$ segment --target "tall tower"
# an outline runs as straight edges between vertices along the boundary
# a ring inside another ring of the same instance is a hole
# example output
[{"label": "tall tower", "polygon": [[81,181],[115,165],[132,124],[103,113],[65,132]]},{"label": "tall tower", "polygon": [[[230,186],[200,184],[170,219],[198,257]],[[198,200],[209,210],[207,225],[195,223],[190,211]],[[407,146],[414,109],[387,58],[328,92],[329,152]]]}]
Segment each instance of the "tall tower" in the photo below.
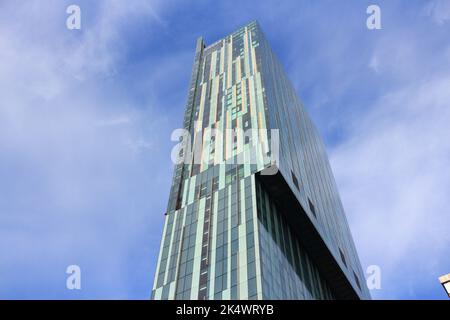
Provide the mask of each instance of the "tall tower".
[{"label": "tall tower", "polygon": [[152,294],[153,299],[370,299],[364,276],[321,138],[302,105],[284,71],[268,44],[257,22],[253,22],[220,40],[206,47],[201,37],[197,44],[177,163],[175,169]]}]

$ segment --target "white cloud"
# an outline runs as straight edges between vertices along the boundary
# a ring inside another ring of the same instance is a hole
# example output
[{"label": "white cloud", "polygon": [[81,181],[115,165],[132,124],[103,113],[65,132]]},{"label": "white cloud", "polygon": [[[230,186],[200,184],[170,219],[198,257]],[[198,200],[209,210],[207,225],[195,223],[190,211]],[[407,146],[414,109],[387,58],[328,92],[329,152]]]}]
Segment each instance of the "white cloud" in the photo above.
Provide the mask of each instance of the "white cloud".
[{"label": "white cloud", "polygon": [[[331,161],[361,260],[365,266],[373,264],[380,265],[382,272],[382,290],[371,292],[375,298],[444,298],[436,280],[440,273],[446,273],[450,262],[447,251],[450,235],[446,229],[450,222],[448,211],[448,191],[450,187],[450,142],[447,138],[450,134],[450,90],[450,70],[447,63],[449,50],[448,41],[443,41],[443,30],[421,19],[416,29],[408,26],[409,20],[402,21],[379,34],[375,41],[369,67],[379,74],[378,83],[373,83],[374,91],[382,87],[382,95],[374,101],[368,100],[361,113],[346,124],[346,139],[332,150]],[[447,23],[448,2],[433,1],[425,5],[427,11],[437,24]]]},{"label": "white cloud", "polygon": [[[159,26],[165,26],[166,22],[157,12],[161,6],[161,1],[157,0],[148,1],[142,0],[135,1],[125,4],[121,0],[99,1],[99,12],[102,12],[89,24],[85,23],[82,29],[83,35],[80,42],[73,43],[68,50],[64,60],[71,73],[78,79],[84,79],[85,73],[100,72],[106,75],[111,75],[115,73],[115,64],[120,58],[123,53],[126,40],[121,36],[120,31],[126,24],[126,21],[131,21],[140,17],[145,17]],[[87,4],[82,8],[91,8],[92,4]]]},{"label": "white cloud", "polygon": [[[124,44],[120,35],[128,20],[143,17],[156,28],[165,22],[158,14],[158,3],[149,1],[104,1],[84,6],[81,1],[82,17],[98,14],[91,24],[83,22],[80,34],[65,28],[65,5],[59,1],[30,1],[22,3],[11,2],[3,4],[0,14],[0,148],[0,190],[2,194],[0,201],[0,297],[7,298],[17,294],[21,297],[54,298],[72,297],[65,289],[65,268],[69,264],[80,264],[86,275],[94,274],[81,296],[87,298],[127,297],[131,284],[127,261],[143,234],[147,243],[138,246],[149,257],[152,241],[162,224],[149,223],[165,209],[152,202],[151,195],[156,187],[152,182],[156,181],[159,189],[165,182],[169,191],[170,178],[165,177],[171,169],[162,170],[164,160],[170,164],[170,157],[161,146],[161,138],[169,142],[168,114],[156,114],[148,101],[136,103],[134,96],[126,91],[113,90],[116,73],[125,53]],[[139,267],[146,269],[146,279],[150,285],[152,260]],[[149,154],[150,147],[160,148],[162,152]],[[136,81],[153,77],[149,70],[144,78]]]},{"label": "white cloud", "polygon": [[430,1],[425,8],[425,14],[429,16],[433,19],[433,21],[439,25],[442,25],[450,21],[450,2],[446,0],[433,0],[435,1]]},{"label": "white cloud", "polygon": [[448,139],[450,135],[450,90],[450,76],[445,74],[423,82],[410,85],[385,95],[370,108],[371,112],[354,124],[351,134],[352,138],[334,150],[331,159],[333,167],[362,260],[367,264],[376,264],[381,266],[384,280],[381,295],[386,298],[393,298],[408,295],[407,289],[402,292],[402,282],[412,278],[411,287],[418,286],[426,277],[435,278],[443,271],[439,269],[449,261],[448,254],[450,215],[448,215],[448,192],[450,188],[450,146]]},{"label": "white cloud", "polygon": [[141,137],[142,138],[140,138],[133,140],[128,140],[126,143],[135,154],[140,152],[146,149],[151,149],[152,147],[152,143],[149,142]]},{"label": "white cloud", "polygon": [[375,73],[379,73],[380,71],[380,67],[379,60],[377,55],[373,55],[371,59],[369,64],[369,68],[371,68]]},{"label": "white cloud", "polygon": [[[134,99],[107,86],[118,73],[129,43],[122,31],[141,18],[152,22],[152,27],[141,33],[149,36],[168,26],[161,13],[166,2],[106,0],[100,2],[80,1],[83,19],[81,32],[65,29],[65,4],[60,0],[37,1],[4,2],[0,11],[0,167],[0,253],[0,297],[8,296],[14,289],[31,295],[44,291],[61,297],[58,284],[39,278],[50,269],[55,275],[71,263],[97,264],[86,270],[95,276],[100,292],[84,291],[85,297],[127,297],[127,290],[132,283],[124,266],[136,246],[140,249],[139,256],[150,256],[150,244],[159,242],[165,202],[150,197],[167,198],[172,170],[169,154],[165,157],[159,139],[168,139],[170,105],[158,106],[158,114],[152,114],[151,101],[135,103]],[[300,43],[291,60],[301,61],[299,53],[315,41],[325,46],[313,46],[314,65],[289,68],[291,73],[298,69],[303,81],[316,82],[317,104],[332,105],[339,95],[354,90],[359,68],[367,70],[367,65],[401,82],[401,88],[388,86],[389,92],[367,110],[349,132],[351,138],[333,151],[332,161],[359,252],[365,264],[380,264],[383,273],[382,284],[384,297],[402,296],[421,289],[416,286],[427,281],[436,282],[444,261],[449,241],[446,231],[449,224],[447,206],[449,143],[448,73],[444,73],[450,50],[444,51],[425,50],[417,28],[400,36],[387,27],[379,34],[383,41],[374,49],[373,59],[354,48],[370,47],[357,33],[358,19],[347,19],[350,25],[336,21],[337,30],[330,30],[323,7],[315,4],[315,10],[303,10],[301,20],[297,14],[290,14],[281,36],[294,33],[291,43]],[[173,75],[190,68],[192,51],[173,54],[163,59],[147,61],[145,67],[135,65],[134,84],[147,98],[159,91],[165,100],[180,94],[184,102],[185,92],[175,93]],[[444,25],[450,20],[445,2],[434,1],[428,12],[437,24]],[[263,26],[279,30],[279,17],[297,11],[288,3],[283,3],[277,14],[270,15]],[[237,19],[234,7],[227,2],[223,5],[237,22],[247,20],[247,10],[241,10]],[[332,73],[330,91],[322,91],[325,72]],[[258,9],[260,17],[272,9],[272,3],[266,3]],[[312,30],[311,37],[299,37],[293,30]],[[437,68],[429,68],[430,61],[435,61]],[[437,69],[444,72],[439,75],[431,73]]]},{"label": "white cloud", "polygon": [[119,116],[106,119],[102,119],[96,122],[98,123],[95,123],[99,126],[115,126],[129,124],[132,122],[131,118],[127,115],[121,115]]}]

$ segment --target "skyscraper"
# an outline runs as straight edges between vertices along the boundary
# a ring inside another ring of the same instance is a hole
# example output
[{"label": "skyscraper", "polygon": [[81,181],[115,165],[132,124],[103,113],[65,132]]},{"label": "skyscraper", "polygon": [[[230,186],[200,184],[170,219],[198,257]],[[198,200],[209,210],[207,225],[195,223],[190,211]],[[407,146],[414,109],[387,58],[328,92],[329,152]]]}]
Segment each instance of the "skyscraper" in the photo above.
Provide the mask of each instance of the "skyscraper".
[{"label": "skyscraper", "polygon": [[294,89],[256,22],[253,22],[207,47],[200,37],[197,44],[182,133],[176,156],[176,163],[152,293],[153,299],[370,299],[364,276],[350,232],[322,140],[307,114]]}]

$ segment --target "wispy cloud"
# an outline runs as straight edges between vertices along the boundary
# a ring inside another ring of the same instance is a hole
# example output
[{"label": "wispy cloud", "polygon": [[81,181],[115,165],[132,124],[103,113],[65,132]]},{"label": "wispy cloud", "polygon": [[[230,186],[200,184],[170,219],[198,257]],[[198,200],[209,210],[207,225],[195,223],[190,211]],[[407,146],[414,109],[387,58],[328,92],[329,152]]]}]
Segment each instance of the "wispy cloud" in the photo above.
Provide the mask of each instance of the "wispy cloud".
[{"label": "wispy cloud", "polygon": [[129,116],[125,115],[121,115],[116,117],[105,119],[99,120],[96,124],[99,126],[114,126],[121,125],[130,124],[132,120],[131,119]]},{"label": "wispy cloud", "polygon": [[405,297],[405,291],[396,283],[402,283],[419,275],[428,281],[427,286],[437,285],[435,280],[439,274],[446,272],[442,267],[450,264],[447,247],[450,240],[446,227],[450,222],[450,218],[447,213],[447,200],[450,187],[450,176],[447,169],[450,165],[450,148],[444,137],[450,136],[448,103],[450,95],[447,89],[450,84],[450,77],[445,75],[424,83],[406,87],[382,97],[376,104],[373,110],[354,125],[351,139],[335,149],[332,155],[332,163],[350,219],[363,260],[370,264],[378,264],[382,267],[384,279],[384,297],[396,298]]},{"label": "wispy cloud", "polygon": [[443,25],[446,23],[450,22],[450,2],[445,0],[432,0],[434,1],[429,1],[424,10],[426,14],[432,18],[434,22],[438,24],[439,25]]},{"label": "wispy cloud", "polygon": [[128,139],[127,144],[134,153],[138,153],[143,150],[146,149],[150,149],[152,148],[152,144],[146,140],[142,138],[138,138],[140,139],[133,140],[129,140]]},{"label": "wispy cloud", "polygon": [[[372,293],[376,298],[441,297],[437,274],[449,272],[446,248],[450,240],[445,229],[449,224],[445,193],[449,188],[449,124],[450,48],[446,26],[449,22],[448,2],[439,0],[425,3],[381,1],[383,30],[370,32],[365,26],[366,6],[361,1],[335,2],[261,1],[232,3],[149,1],[77,1],[82,10],[82,31],[70,31],[65,28],[66,8],[72,1],[3,1],[0,6],[0,198],[0,298],[148,298],[150,290],[173,167],[170,161],[170,131],[181,124],[196,37],[202,35],[213,41],[250,20],[258,19],[332,151],[331,158],[357,247],[364,265],[377,264],[382,267],[382,290]],[[70,264],[80,264],[84,279],[82,292],[68,292],[65,288],[65,268]]]},{"label": "wispy cloud", "polygon": [[[165,202],[153,202],[151,195],[156,193],[154,182],[169,189],[171,168],[168,147],[164,142],[171,136],[167,113],[157,112],[150,102],[137,100],[125,76],[143,82],[152,77],[151,73],[126,74],[133,63],[126,60],[130,44],[123,35],[130,26],[127,21],[144,19],[146,27],[150,30],[145,41],[151,42],[151,35],[164,27],[164,20],[158,13],[161,5],[154,1],[134,1],[128,4],[120,1],[80,2],[83,20],[81,31],[69,31],[65,26],[67,1],[31,1],[20,3],[2,2],[0,14],[0,92],[2,97],[0,107],[0,252],[0,298],[147,298],[149,294],[153,264],[151,257],[156,255]],[[65,287],[65,268],[70,264],[80,264],[83,278],[83,289],[79,292],[68,291]],[[146,257],[145,262],[131,263],[137,253]],[[158,148],[158,152],[148,152],[150,147]],[[157,82],[153,82],[151,90],[156,90]],[[165,108],[158,100],[158,108]]]},{"label": "wispy cloud", "polygon": [[[450,188],[450,175],[447,169],[450,165],[450,145],[445,137],[450,136],[450,114],[448,106],[450,95],[450,69],[447,63],[448,42],[438,40],[442,35],[438,33],[428,38],[425,45],[417,40],[417,29],[398,26],[388,33],[380,34],[374,49],[375,53],[370,63],[375,71],[382,69],[379,80],[385,84],[381,95],[366,105],[365,110],[347,124],[346,139],[333,148],[331,160],[361,258],[365,265],[378,264],[382,271],[382,289],[371,293],[376,298],[445,298],[436,280],[440,273],[446,273],[450,262],[447,248],[450,238],[445,229],[450,223],[450,217],[447,213],[447,192]],[[420,25],[427,23],[423,20],[417,20]]]},{"label": "wispy cloud", "polygon": [[377,55],[373,55],[371,59],[369,64],[369,68],[371,68],[375,73],[379,73],[380,71],[380,66],[379,61]]}]

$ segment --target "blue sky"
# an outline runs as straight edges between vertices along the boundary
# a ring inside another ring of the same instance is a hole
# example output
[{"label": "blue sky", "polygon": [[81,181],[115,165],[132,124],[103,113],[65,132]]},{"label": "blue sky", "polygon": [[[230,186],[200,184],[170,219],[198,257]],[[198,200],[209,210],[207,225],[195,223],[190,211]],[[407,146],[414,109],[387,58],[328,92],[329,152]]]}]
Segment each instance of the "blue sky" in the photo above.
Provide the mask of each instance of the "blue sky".
[{"label": "blue sky", "polygon": [[[450,272],[448,193],[450,189],[450,43],[450,1],[440,0],[420,1],[208,1],[88,1],[32,0],[27,2],[1,1],[0,9],[0,298],[75,299],[146,299],[150,294],[172,173],[170,133],[182,123],[196,37],[201,36],[211,43],[250,21],[257,19],[324,138],[363,267],[380,265],[382,289],[370,291],[374,298],[397,299],[445,299],[437,277]],[[82,15],[82,29],[70,31],[66,27],[66,7],[71,4],[80,5]],[[82,272],[82,290],[66,290],[66,266],[78,264]],[[366,7],[373,2],[381,7],[382,30],[367,30]]]}]

